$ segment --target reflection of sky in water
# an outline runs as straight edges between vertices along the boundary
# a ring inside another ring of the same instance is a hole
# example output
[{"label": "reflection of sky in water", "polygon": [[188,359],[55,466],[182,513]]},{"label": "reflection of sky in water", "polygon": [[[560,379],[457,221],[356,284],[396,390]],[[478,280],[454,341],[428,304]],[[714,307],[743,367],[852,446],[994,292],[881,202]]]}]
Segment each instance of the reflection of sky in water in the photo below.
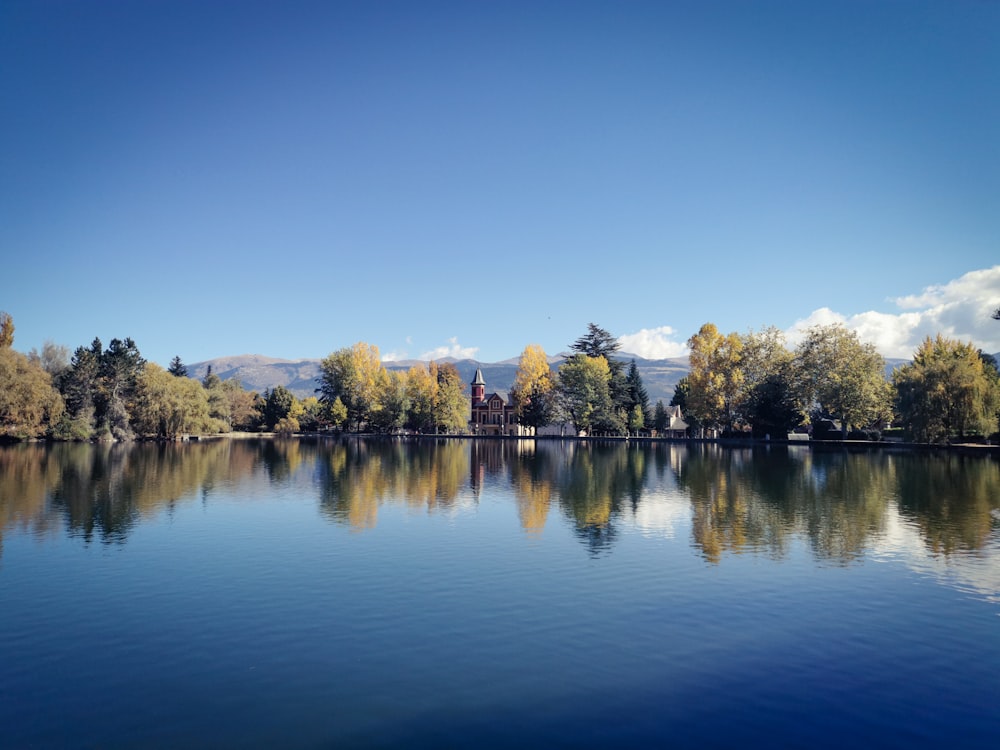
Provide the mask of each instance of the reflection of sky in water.
[{"label": "reflection of sky in water", "polygon": [[674,539],[679,533],[687,533],[692,517],[691,504],[681,495],[675,492],[656,491],[645,493],[637,507],[631,514],[630,519],[635,528],[645,535]]},{"label": "reflection of sky in water", "polygon": [[976,550],[960,550],[948,553],[936,553],[929,549],[916,524],[901,517],[894,504],[889,503],[884,533],[873,540],[869,554],[872,559],[883,561],[898,560],[918,574],[930,577],[945,585],[1000,603],[1000,539],[997,534],[997,509],[992,510],[993,524],[993,533],[985,546]]}]

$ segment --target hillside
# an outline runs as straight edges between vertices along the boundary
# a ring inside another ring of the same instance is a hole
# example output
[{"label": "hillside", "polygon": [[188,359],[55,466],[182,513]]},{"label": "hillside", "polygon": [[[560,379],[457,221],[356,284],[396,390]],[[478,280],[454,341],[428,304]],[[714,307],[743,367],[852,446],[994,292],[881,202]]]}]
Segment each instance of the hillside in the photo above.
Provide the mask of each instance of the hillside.
[{"label": "hillside", "polygon": [[[205,376],[210,364],[213,372],[223,379],[237,378],[245,388],[261,392],[282,384],[300,398],[315,395],[320,371],[318,359],[285,360],[258,355],[240,355],[213,359],[188,366],[190,376],[201,379]],[[652,404],[661,399],[667,404],[672,398],[676,384],[688,373],[689,367],[687,357],[653,360],[622,354],[619,358],[628,363],[634,358]],[[467,384],[472,381],[477,367],[481,368],[489,390],[510,390],[519,364],[517,358],[494,363],[487,363],[469,359],[456,360],[448,358],[443,360],[454,364]],[[384,363],[389,370],[406,370],[415,365],[427,366],[425,362],[417,360],[404,360]],[[895,368],[910,361],[903,359],[886,359],[886,373],[889,378]],[[558,368],[568,355],[564,354],[549,357],[552,368]]]},{"label": "hillside", "polygon": [[[267,357],[262,355],[242,355],[217,358],[188,365],[189,376],[199,379],[204,378],[210,365],[213,373],[224,379],[237,378],[244,388],[261,392],[281,384],[300,398],[315,395],[320,371],[318,359],[287,360]],[[669,402],[677,383],[688,371],[687,358],[652,360],[634,357],[652,404],[659,399]],[[476,367],[481,368],[489,390],[510,390],[519,364],[517,358],[494,363],[481,362],[470,359],[455,360],[450,358],[443,360],[455,364],[464,382],[469,383],[474,378]],[[414,359],[384,363],[389,370],[406,370],[415,365],[427,366],[425,362]],[[557,369],[567,355],[550,356],[551,366]],[[627,363],[632,359],[632,355],[624,355],[619,358]]]}]

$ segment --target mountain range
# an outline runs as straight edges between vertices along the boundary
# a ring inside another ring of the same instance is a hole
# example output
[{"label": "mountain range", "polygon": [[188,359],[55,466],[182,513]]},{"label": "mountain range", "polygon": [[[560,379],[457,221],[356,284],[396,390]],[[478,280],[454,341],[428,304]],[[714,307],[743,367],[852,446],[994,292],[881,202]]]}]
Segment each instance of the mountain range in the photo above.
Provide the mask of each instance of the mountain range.
[{"label": "mountain range", "polygon": [[[281,384],[300,398],[315,395],[315,390],[319,387],[320,359],[287,360],[253,354],[217,358],[188,365],[189,376],[199,379],[204,378],[210,366],[213,373],[224,380],[235,378],[247,389],[262,392]],[[666,403],[672,398],[676,384],[689,372],[688,357],[653,360],[627,354],[619,354],[618,358],[627,364],[634,358],[652,405],[660,398]],[[486,383],[487,392],[495,390],[509,390],[513,384],[518,365],[518,357],[491,364],[470,359],[445,358],[437,361],[454,363],[465,383],[473,381],[477,367],[481,369]],[[426,362],[418,360],[385,361],[386,368],[392,370],[409,370],[413,365],[426,366]],[[549,357],[550,364],[555,370],[570,355],[566,353]]]},{"label": "mountain range", "polygon": [[[237,378],[244,388],[259,392],[282,385],[300,398],[316,395],[320,374],[320,359],[286,360],[254,354],[215,358],[188,366],[189,376],[199,379],[204,378],[209,368],[223,380]],[[669,403],[677,383],[690,372],[688,358],[648,359],[620,352],[617,357],[627,364],[634,359],[652,404],[659,400]],[[482,370],[488,392],[495,390],[508,391],[513,384],[519,360],[515,358],[493,363],[480,362],[472,359],[445,358],[437,361],[454,363],[465,383],[471,383],[477,368]],[[408,370],[413,366],[427,366],[423,360],[385,361],[386,368],[392,370]],[[886,359],[886,371],[887,377],[897,367],[910,361],[905,359]],[[564,353],[549,357],[550,366],[555,370],[571,354]],[[1000,359],[1000,352],[993,357]]]}]

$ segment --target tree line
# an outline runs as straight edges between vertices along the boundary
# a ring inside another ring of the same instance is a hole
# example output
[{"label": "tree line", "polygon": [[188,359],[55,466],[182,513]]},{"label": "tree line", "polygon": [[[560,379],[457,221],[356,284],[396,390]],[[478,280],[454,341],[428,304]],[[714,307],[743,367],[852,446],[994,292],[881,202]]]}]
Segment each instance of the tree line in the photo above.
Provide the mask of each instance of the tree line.
[{"label": "tree line", "polygon": [[[301,400],[280,384],[259,394],[209,372],[201,382],[190,378],[179,356],[165,369],[144,359],[132,338],[113,339],[106,348],[98,338],[72,352],[49,342],[25,355],[12,350],[14,327],[12,317],[0,312],[0,436],[19,439],[48,437],[61,440],[172,438],[182,435],[264,430],[288,433],[326,429],[375,432],[460,433],[467,431],[471,407],[466,386],[453,364],[432,362],[402,371],[387,370],[376,346],[362,342],[337,350],[322,360],[317,394]],[[815,437],[875,437],[889,425],[900,425],[915,442],[937,442],[996,433],[1000,408],[1000,372],[994,359],[971,345],[940,336],[925,339],[910,362],[886,377],[886,362],[873,347],[840,324],[812,327],[798,346],[790,350],[778,328],[724,334],[709,322],[688,340],[691,371],[676,387],[669,406],[680,406],[692,434],[781,436],[807,425]],[[573,354],[554,370],[541,346],[529,345],[522,352],[510,397],[518,423],[535,428],[567,422],[578,435],[628,435],[665,429],[669,412],[661,400],[652,408],[635,360],[628,365],[617,356],[619,345],[612,333],[591,322],[586,332],[569,346]]]},{"label": "tree line", "polygon": [[997,431],[1000,408],[1000,371],[994,358],[971,345],[940,336],[924,339],[911,361],[886,376],[886,362],[873,345],[861,342],[856,333],[839,324],[811,327],[794,351],[786,346],[783,334],[774,327],[757,332],[723,334],[709,322],[689,339],[691,370],[679,385],[672,402],[680,405],[694,429],[709,428],[725,434],[749,432],[758,437],[782,435],[808,424],[814,438],[878,438],[881,431],[896,424],[916,442],[944,442],[953,438],[989,437]]}]

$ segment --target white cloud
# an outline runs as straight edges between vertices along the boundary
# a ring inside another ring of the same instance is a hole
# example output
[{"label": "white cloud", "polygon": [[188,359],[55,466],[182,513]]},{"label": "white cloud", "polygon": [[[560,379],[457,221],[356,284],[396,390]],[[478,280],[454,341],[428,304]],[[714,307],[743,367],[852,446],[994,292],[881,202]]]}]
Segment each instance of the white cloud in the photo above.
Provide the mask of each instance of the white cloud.
[{"label": "white cloud", "polygon": [[659,359],[681,357],[688,355],[687,343],[671,340],[676,336],[676,332],[671,326],[662,326],[657,328],[643,329],[635,333],[623,335],[617,339],[623,352],[633,354],[646,359]]},{"label": "white cloud", "polygon": [[1000,352],[1000,323],[990,316],[1000,305],[1000,265],[987,269],[973,271],[945,284],[928,287],[920,293],[890,300],[905,312],[895,314],[872,311],[846,316],[826,308],[816,310],[804,319],[797,321],[786,333],[790,346],[799,343],[808,327],[839,322],[858,333],[860,340],[874,344],[885,357],[909,359],[925,337],[940,334],[946,337],[968,342],[989,353]]},{"label": "white cloud", "polygon": [[448,345],[441,346],[420,355],[418,359],[425,360],[436,360],[448,357],[459,359],[474,359],[480,347],[464,347],[459,344],[457,337],[453,337],[448,340]]},{"label": "white cloud", "polygon": [[408,359],[408,353],[404,350],[395,350],[384,354],[380,357],[383,362],[393,362]]}]

